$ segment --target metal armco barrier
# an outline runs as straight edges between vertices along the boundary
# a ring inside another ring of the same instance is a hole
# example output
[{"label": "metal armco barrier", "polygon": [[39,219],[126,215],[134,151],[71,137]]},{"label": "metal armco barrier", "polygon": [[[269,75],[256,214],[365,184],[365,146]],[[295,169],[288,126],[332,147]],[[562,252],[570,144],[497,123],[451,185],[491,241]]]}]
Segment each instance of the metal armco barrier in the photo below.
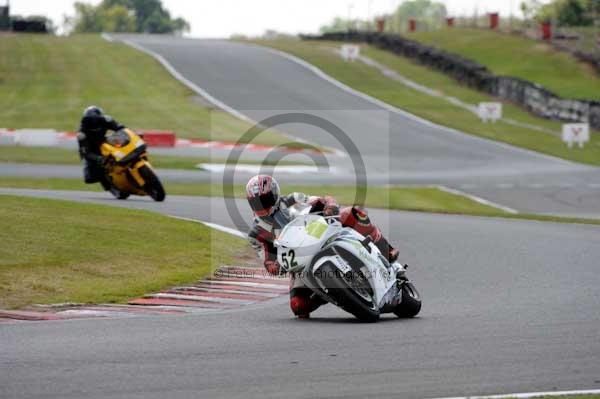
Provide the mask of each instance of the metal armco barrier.
[{"label": "metal armco barrier", "polygon": [[351,31],[349,32],[334,32],[316,36],[305,35],[300,37],[305,40],[321,40],[359,42],[363,42],[393,53],[417,60],[421,63],[436,69],[471,87],[496,97],[510,101],[520,105],[532,113],[545,118],[565,121],[588,122],[593,128],[600,128],[600,100],[570,99],[564,99],[546,89],[540,85],[518,78],[493,75],[485,66],[457,55],[393,34],[371,32]]}]

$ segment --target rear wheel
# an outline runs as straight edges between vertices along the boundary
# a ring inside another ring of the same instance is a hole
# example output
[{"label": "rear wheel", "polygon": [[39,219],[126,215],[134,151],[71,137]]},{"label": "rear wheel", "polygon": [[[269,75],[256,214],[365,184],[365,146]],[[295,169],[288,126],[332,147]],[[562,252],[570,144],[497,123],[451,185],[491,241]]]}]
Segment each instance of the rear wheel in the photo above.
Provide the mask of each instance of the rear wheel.
[{"label": "rear wheel", "polygon": [[154,172],[150,167],[146,166],[139,167],[139,172],[145,182],[143,189],[151,198],[158,202],[164,201],[166,194],[162,184]]},{"label": "rear wheel", "polygon": [[314,275],[320,280],[327,289],[327,293],[344,310],[352,314],[361,321],[370,322],[376,322],[379,318],[379,309],[373,301],[371,289],[368,281],[361,272],[352,272],[344,274],[340,271],[330,262],[325,262]]},{"label": "rear wheel", "polygon": [[407,281],[402,286],[402,300],[400,304],[396,306],[393,312],[397,316],[401,318],[411,318],[416,316],[420,312],[421,308],[421,298],[416,288],[412,283]]}]

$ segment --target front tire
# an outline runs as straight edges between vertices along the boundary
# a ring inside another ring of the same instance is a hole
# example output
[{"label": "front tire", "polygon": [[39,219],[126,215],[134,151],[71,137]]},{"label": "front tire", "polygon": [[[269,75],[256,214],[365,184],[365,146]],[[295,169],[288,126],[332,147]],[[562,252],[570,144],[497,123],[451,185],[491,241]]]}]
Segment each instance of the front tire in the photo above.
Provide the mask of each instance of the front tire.
[{"label": "front tire", "polygon": [[130,195],[130,193],[124,192],[119,190],[113,186],[109,188],[109,190],[114,197],[119,200],[123,200],[127,199]]},{"label": "front tire", "polygon": [[152,169],[145,165],[139,168],[139,174],[141,175],[145,182],[143,189],[152,199],[158,202],[164,201],[166,194],[162,184]]},{"label": "front tire", "polygon": [[361,321],[368,322],[375,322],[380,318],[379,310],[371,298],[370,302],[365,298],[357,293],[346,280],[341,276],[341,272],[330,262],[325,262],[314,275],[319,279],[328,290],[327,294],[344,310],[352,314]]},{"label": "front tire", "polygon": [[422,303],[420,295],[416,288],[412,283],[407,281],[402,286],[402,300],[400,304],[396,306],[393,312],[397,317],[402,318],[411,318],[416,316],[420,312]]}]

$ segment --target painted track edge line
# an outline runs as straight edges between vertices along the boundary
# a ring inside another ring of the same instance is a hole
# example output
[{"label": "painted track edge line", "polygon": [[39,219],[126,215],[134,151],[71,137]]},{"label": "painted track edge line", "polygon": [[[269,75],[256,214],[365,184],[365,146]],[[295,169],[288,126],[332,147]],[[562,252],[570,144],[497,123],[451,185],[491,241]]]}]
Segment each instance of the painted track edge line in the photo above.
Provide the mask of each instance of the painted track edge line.
[{"label": "painted track edge line", "polygon": [[286,52],[254,43],[249,43],[237,42],[249,46],[259,48],[272,53],[283,57],[295,63],[308,69],[321,78],[341,89],[362,99],[392,112],[399,114],[424,125],[446,131],[453,134],[462,136],[475,141],[484,141],[513,151],[526,153],[530,155],[564,163],[570,165],[583,166],[587,165],[574,162],[561,158],[505,143],[466,133],[450,127],[438,124],[418,116],[364,93],[352,88],[337,80],[323,71],[319,68],[300,58]]},{"label": "painted track edge line", "polygon": [[[125,44],[154,58],[176,79],[181,83],[202,97],[211,104],[240,119],[253,125],[257,125],[258,122],[221,101],[185,77],[170,64],[164,57],[157,53],[138,44],[126,39],[116,39],[106,33],[102,33],[100,37],[109,42],[121,41]],[[345,152],[332,147],[320,146],[339,156],[347,156]],[[283,135],[295,141],[302,143],[313,144],[305,140],[286,133],[280,132]]]},{"label": "painted track edge line", "polygon": [[511,208],[497,203],[469,193],[442,185],[435,185],[431,186],[448,193],[462,196],[484,205],[490,206],[504,211],[508,213],[515,214],[520,213],[515,209]]},{"label": "painted track edge line", "polygon": [[180,220],[198,223],[202,224],[213,229],[233,235],[237,237],[243,238],[247,238],[247,235],[243,233],[238,230],[225,226],[210,222],[207,222],[200,220],[172,215],[166,215],[169,217]]},{"label": "painted track edge line", "polygon": [[522,393],[502,394],[498,395],[478,396],[450,397],[442,398],[434,398],[437,399],[495,399],[514,398],[523,399],[536,397],[549,396],[556,396],[577,395],[596,394],[600,394],[600,389],[593,389],[589,390],[583,390],[561,391],[539,392]]},{"label": "painted track edge line", "polygon": [[115,39],[110,35],[105,33],[101,36],[109,42],[120,41],[127,45],[152,57],[158,61],[171,75],[181,83],[204,98],[213,105],[242,120],[252,124],[257,124],[252,119],[225,104],[217,99],[206,91],[195,84],[186,78],[180,73],[161,55],[138,44],[126,39]]}]

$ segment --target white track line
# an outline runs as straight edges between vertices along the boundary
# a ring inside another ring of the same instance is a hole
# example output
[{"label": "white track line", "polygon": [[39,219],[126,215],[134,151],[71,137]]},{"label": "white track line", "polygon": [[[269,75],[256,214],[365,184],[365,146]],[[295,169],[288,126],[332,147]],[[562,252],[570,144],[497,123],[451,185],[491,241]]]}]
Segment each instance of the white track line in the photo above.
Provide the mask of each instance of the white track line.
[{"label": "white track line", "polygon": [[455,189],[454,189],[441,185],[432,186],[442,191],[449,193],[466,197],[476,202],[499,209],[512,214],[516,214],[519,212],[512,208],[496,203],[474,195]]},{"label": "white track line", "polygon": [[[240,119],[252,124],[256,124],[255,121],[217,99],[209,93],[192,82],[179,73],[164,57],[157,53],[129,40],[123,39],[117,39],[128,45],[155,58],[170,74],[183,84],[215,106],[231,114]],[[112,42],[116,40],[110,35],[105,33],[101,36],[107,41]]]},{"label": "white track line", "polygon": [[214,229],[220,231],[242,238],[247,238],[247,235],[235,229],[231,228],[221,225],[209,222],[205,222],[197,219],[181,217],[172,215],[167,215],[170,217],[176,219],[193,222],[202,224]]},{"label": "white track line", "polygon": [[493,399],[516,398],[529,398],[547,396],[558,396],[575,395],[579,395],[600,394],[600,389],[596,389],[594,390],[583,390],[561,391],[540,392],[522,393],[517,393],[497,395],[481,396],[450,397],[446,398],[435,398],[438,399]]},{"label": "white track line", "polygon": [[[163,57],[159,54],[138,44],[126,39],[117,39],[128,45],[155,58],[158,62],[162,64],[169,73],[180,82],[212,104],[216,107],[236,117],[253,125],[257,125],[258,122],[226,104],[215,97],[183,76]],[[281,132],[279,133],[297,142],[311,144],[310,142],[294,136]],[[346,153],[335,148],[322,147],[339,156],[346,156]],[[116,40],[112,36],[104,32],[101,36],[105,40],[109,42],[113,42]]]}]

